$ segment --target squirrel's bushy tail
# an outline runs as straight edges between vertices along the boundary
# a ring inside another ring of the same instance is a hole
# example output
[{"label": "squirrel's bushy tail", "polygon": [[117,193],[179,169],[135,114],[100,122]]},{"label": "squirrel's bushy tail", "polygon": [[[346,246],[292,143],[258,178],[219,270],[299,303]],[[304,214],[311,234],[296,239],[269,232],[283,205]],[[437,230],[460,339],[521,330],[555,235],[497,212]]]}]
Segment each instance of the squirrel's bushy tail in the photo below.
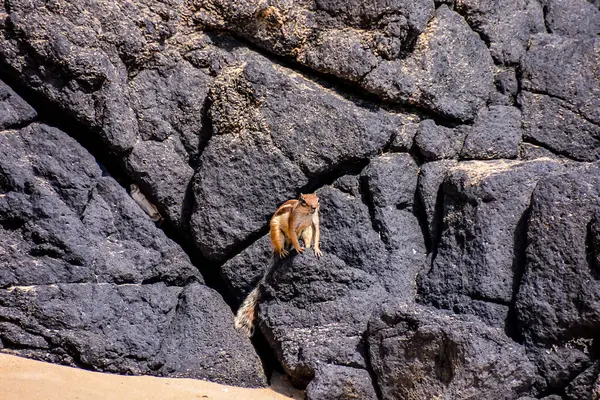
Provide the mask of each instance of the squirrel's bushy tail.
[{"label": "squirrel's bushy tail", "polygon": [[254,326],[256,318],[256,307],[261,296],[262,280],[249,294],[243,302],[236,313],[234,326],[236,330],[242,333],[248,337],[252,336],[254,332]]}]

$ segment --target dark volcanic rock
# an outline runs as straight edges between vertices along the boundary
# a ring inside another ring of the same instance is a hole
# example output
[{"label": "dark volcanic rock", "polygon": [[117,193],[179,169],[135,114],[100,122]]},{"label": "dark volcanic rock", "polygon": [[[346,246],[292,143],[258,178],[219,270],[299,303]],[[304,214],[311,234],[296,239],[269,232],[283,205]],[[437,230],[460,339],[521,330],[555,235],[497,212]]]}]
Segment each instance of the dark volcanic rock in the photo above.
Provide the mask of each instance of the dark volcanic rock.
[{"label": "dark volcanic rock", "polygon": [[524,250],[525,229],[530,196],[537,182],[542,176],[561,170],[562,163],[547,159],[527,162],[514,161],[466,162],[459,163],[448,172],[443,187],[443,227],[436,257],[430,270],[422,276],[420,292],[424,301],[437,307],[475,314],[494,326],[503,326],[516,282],[522,267],[522,254]]},{"label": "dark volcanic rock", "polygon": [[441,160],[423,164],[420,169],[418,181],[418,194],[426,216],[429,238],[431,242],[437,243],[442,221],[443,214],[442,205],[443,193],[441,189],[442,184],[445,179],[447,174],[458,162],[454,160]]},{"label": "dark volcanic rock", "polygon": [[461,127],[451,128],[439,126],[432,120],[425,120],[420,123],[415,140],[415,146],[426,160],[433,160],[457,158],[463,146],[467,131]]},{"label": "dark volcanic rock", "polygon": [[148,374],[202,378],[244,386],[260,386],[266,384],[261,365],[250,343],[234,331],[231,312],[219,294],[203,285],[201,276],[181,248],[165,236],[113,178],[104,176],[92,156],[63,132],[42,124],[33,124],[19,130],[9,130],[0,132],[0,276],[0,341],[5,349],[18,354],[71,365],[83,365],[91,369],[127,374]]},{"label": "dark volcanic rock", "polygon": [[576,38],[592,37],[600,34],[600,10],[592,4],[584,0],[542,0],[541,2],[544,8],[546,25],[550,33]]},{"label": "dark volcanic rock", "polygon": [[362,107],[284,68],[275,68],[263,58],[258,57],[242,66],[235,65],[223,71],[211,93],[213,103],[210,110],[215,133],[202,154],[194,185],[194,192],[197,204],[191,223],[195,240],[205,256],[217,260],[222,260],[251,235],[263,230],[275,209],[287,199],[296,197],[301,188],[308,184],[308,178],[322,175],[367,159],[383,148],[397,135],[402,135],[402,125],[410,120],[408,116],[388,112],[381,109]]},{"label": "dark volcanic rock", "polygon": [[531,35],[545,31],[544,16],[542,8],[537,0],[496,1],[492,0],[456,0],[456,8],[458,12],[464,15],[470,26],[481,35],[488,45],[492,56],[497,62],[505,64],[517,64],[524,53]]},{"label": "dark volcanic rock", "polygon": [[577,40],[545,35],[540,35],[533,39],[529,50],[523,58],[522,67],[522,86],[524,90],[519,100],[522,105],[524,126],[524,138],[529,139],[548,147],[557,152],[581,161],[594,161],[600,159],[600,82],[600,70],[597,56],[600,46],[600,38],[594,38]]},{"label": "dark volcanic rock", "polygon": [[377,396],[375,391],[369,374],[366,370],[335,365],[322,365],[317,371],[314,378],[307,388],[306,396],[307,400],[354,400],[358,399],[371,400],[376,400]]},{"label": "dark volcanic rock", "polygon": [[[218,62],[227,52],[216,47],[209,36],[186,30],[184,4],[170,0],[127,3],[71,2],[63,8],[46,2],[12,0],[7,2],[8,18],[0,30],[0,53],[3,66],[24,84],[89,129],[84,135],[98,135],[110,152],[116,153],[125,166],[125,171],[157,205],[166,218],[181,229],[185,195],[193,174],[191,167],[210,134],[204,118],[207,94]],[[199,61],[202,51],[214,59],[206,65]]]},{"label": "dark volcanic rock", "polygon": [[384,61],[364,78],[364,86],[369,90],[388,100],[404,102],[430,109],[439,114],[464,121],[473,119],[478,109],[485,104],[493,87],[492,70],[493,62],[484,42],[472,31],[462,17],[443,5],[437,9],[434,17],[417,40],[413,52],[405,60]]},{"label": "dark volcanic rock", "polygon": [[597,362],[591,366],[572,381],[565,390],[565,398],[568,400],[577,400],[598,399],[600,395],[600,378],[599,374],[600,370],[600,362]]},{"label": "dark volcanic rock", "polygon": [[362,338],[371,312],[386,296],[386,292],[373,276],[347,265],[337,257],[326,252],[322,258],[318,259],[311,254],[290,257],[279,263],[267,283],[263,300],[260,305],[259,326],[276,352],[279,359],[287,373],[298,382],[307,382],[315,376],[318,366],[323,363],[327,363],[365,369],[366,365]]},{"label": "dark volcanic rock", "polygon": [[320,0],[308,3],[296,2],[272,2],[258,3],[248,0],[209,0],[200,3],[195,18],[201,25],[220,30],[229,30],[276,54],[294,57],[299,62],[317,70],[353,81],[358,81],[380,63],[382,59],[396,59],[406,52],[418,34],[422,32],[434,11],[434,4],[432,0],[407,1],[401,0],[369,2],[357,1]]},{"label": "dark volcanic rock", "polygon": [[377,383],[384,399],[420,399],[441,398],[464,399],[514,399],[531,392],[537,379],[535,366],[528,360],[524,348],[510,340],[500,329],[489,327],[473,317],[456,315],[419,306],[401,305],[393,302],[384,304],[380,312],[375,313],[370,323],[367,335],[370,362],[377,379]]},{"label": "dark volcanic rock", "polygon": [[600,291],[597,244],[600,240],[598,222],[600,211],[600,165],[595,163],[576,168],[564,174],[542,179],[533,193],[531,211],[527,232],[528,245],[525,272],[520,286],[516,304],[518,319],[522,333],[533,341],[550,344],[566,342],[580,337],[592,339],[600,333]]},{"label": "dark volcanic rock", "polygon": [[584,348],[585,352],[574,347],[577,344],[571,343],[567,346],[563,347],[553,346],[550,348],[528,348],[528,354],[530,359],[536,366],[540,374],[546,381],[546,385],[550,390],[557,391],[564,389],[573,379],[587,368],[591,364],[589,350],[590,349]]},{"label": "dark volcanic rock", "polygon": [[518,154],[518,147],[522,140],[521,119],[521,114],[518,108],[506,106],[491,106],[480,111],[466,137],[461,153],[461,158],[480,159],[516,158]]},{"label": "dark volcanic rock", "polygon": [[11,89],[8,85],[1,81],[0,82],[0,129],[6,129],[21,126],[33,120],[37,116],[37,112]]}]

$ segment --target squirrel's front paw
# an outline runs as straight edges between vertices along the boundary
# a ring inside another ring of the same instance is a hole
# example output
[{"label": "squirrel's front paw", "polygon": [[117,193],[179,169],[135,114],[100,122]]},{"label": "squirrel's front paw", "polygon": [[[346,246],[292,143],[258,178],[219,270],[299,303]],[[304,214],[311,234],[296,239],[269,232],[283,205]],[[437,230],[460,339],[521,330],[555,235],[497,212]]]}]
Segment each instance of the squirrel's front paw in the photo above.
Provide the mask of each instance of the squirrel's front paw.
[{"label": "squirrel's front paw", "polygon": [[315,256],[319,258],[320,257],[323,255],[321,250],[319,248],[315,248],[314,251]]},{"label": "squirrel's front paw", "polygon": [[281,249],[278,253],[278,256],[282,259],[286,257],[289,253],[289,251],[285,249]]}]

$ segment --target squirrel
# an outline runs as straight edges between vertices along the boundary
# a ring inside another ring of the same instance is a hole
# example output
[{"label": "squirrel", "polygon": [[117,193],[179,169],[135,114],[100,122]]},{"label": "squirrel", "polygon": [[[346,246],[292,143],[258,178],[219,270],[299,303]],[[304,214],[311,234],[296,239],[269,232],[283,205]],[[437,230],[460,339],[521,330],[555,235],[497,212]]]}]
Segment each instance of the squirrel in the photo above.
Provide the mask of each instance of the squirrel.
[{"label": "squirrel", "polygon": [[[285,258],[290,252],[286,249],[291,245],[299,253],[303,253],[305,249],[299,245],[299,236],[307,248],[313,247],[314,252],[317,257],[321,257],[320,242],[319,211],[320,207],[319,200],[316,194],[300,194],[299,199],[288,200],[281,205],[273,215],[270,221],[270,238],[274,252],[281,259]],[[245,299],[236,313],[235,322],[235,328],[249,337],[253,336],[256,316],[256,307],[261,296],[262,286],[274,268],[276,262],[273,262],[256,286]]]}]

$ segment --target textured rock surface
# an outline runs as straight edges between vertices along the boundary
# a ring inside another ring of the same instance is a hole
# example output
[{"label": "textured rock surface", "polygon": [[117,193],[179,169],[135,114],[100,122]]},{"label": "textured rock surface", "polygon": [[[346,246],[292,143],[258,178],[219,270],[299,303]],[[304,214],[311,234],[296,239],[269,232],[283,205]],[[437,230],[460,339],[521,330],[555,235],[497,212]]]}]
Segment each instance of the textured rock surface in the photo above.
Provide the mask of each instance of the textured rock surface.
[{"label": "textured rock surface", "polygon": [[355,399],[376,400],[377,396],[372,384],[369,374],[366,370],[334,365],[325,365],[320,367],[314,378],[308,386],[306,394],[307,400],[351,400]]},{"label": "textured rock surface", "polygon": [[[162,0],[49,2],[38,0],[7,0],[0,3],[0,80],[0,120],[0,337],[2,350],[93,369],[118,372],[200,377],[246,385],[264,385],[265,377],[252,346],[231,329],[231,306],[238,305],[274,261],[266,233],[269,218],[278,205],[302,192],[318,191],[322,206],[322,260],[310,252],[278,263],[259,307],[259,327],[283,367],[298,385],[308,385],[308,398],[390,398],[447,396],[457,398],[592,398],[598,386],[596,283],[600,258],[597,165],[600,153],[599,3],[595,0],[419,0],[353,1]],[[373,363],[375,354],[397,357],[408,343],[430,340],[401,371],[418,373],[402,384],[387,363]],[[166,219],[158,229],[127,195],[130,183],[135,183]],[[423,328],[370,313],[391,297],[398,303],[390,313]],[[196,270],[182,249],[159,230],[180,241],[201,270]],[[78,140],[105,165],[100,166],[63,130]],[[386,331],[380,349],[366,343]],[[439,346],[453,363],[440,365]],[[368,319],[381,325],[368,337]],[[415,300],[446,311],[415,307]],[[201,273],[226,299],[205,285]]]},{"label": "textured rock surface", "polygon": [[535,366],[529,361],[524,349],[504,335],[501,330],[487,326],[475,318],[459,316],[418,306],[413,307],[392,302],[383,305],[382,309],[375,314],[369,324],[368,339],[370,361],[383,397],[387,399],[426,398],[472,399],[477,398],[514,399],[531,390],[537,378]]},{"label": "textured rock surface", "polygon": [[424,301],[434,306],[477,315],[492,325],[503,327],[513,293],[522,270],[522,254],[524,250],[524,227],[528,217],[527,210],[531,193],[540,177],[561,169],[562,163],[542,159],[528,162],[511,161],[467,162],[459,163],[448,171],[443,185],[443,228],[435,259],[430,269],[422,276],[420,292]]},{"label": "textured rock surface", "polygon": [[596,106],[600,101],[600,70],[598,66],[598,55],[600,44],[600,38],[581,39],[577,40],[554,36],[543,35],[532,39],[531,48],[524,57],[522,64],[522,83],[523,89],[520,101],[522,105],[525,130],[524,137],[535,141],[557,152],[578,160],[589,161],[599,160],[600,154],[600,109]]},{"label": "textured rock surface", "polygon": [[600,233],[598,217],[600,213],[600,165],[596,163],[574,169],[564,174],[542,179],[533,194],[530,219],[527,231],[527,264],[517,299],[518,320],[523,334],[534,341],[549,344],[565,343],[580,337],[592,339],[597,336],[600,325],[600,310],[598,306],[599,251]]},{"label": "textured rock surface", "polygon": [[251,386],[264,385],[265,381],[261,365],[250,343],[233,330],[231,315],[226,304],[218,293],[202,284],[202,278],[185,253],[159,230],[113,178],[104,176],[92,156],[76,142],[58,129],[36,123],[18,130],[0,131],[0,295],[0,345],[8,349],[15,348],[21,354],[46,360],[111,372],[204,378],[226,383]]}]

